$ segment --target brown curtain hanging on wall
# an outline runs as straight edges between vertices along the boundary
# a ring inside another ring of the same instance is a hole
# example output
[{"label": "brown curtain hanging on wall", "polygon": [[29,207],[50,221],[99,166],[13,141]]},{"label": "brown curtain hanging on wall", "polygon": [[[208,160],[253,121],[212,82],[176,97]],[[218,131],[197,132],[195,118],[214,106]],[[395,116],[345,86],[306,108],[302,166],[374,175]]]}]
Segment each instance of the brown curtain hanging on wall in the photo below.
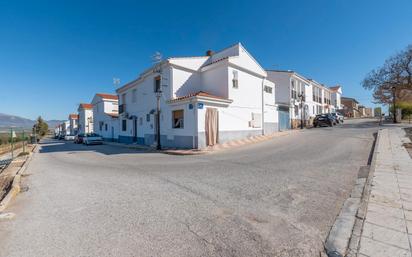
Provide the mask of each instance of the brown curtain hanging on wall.
[{"label": "brown curtain hanging on wall", "polygon": [[205,125],[206,145],[208,146],[212,146],[218,143],[219,139],[218,138],[218,120],[219,122],[218,114],[218,110],[215,108],[208,108],[206,109],[205,120]]}]

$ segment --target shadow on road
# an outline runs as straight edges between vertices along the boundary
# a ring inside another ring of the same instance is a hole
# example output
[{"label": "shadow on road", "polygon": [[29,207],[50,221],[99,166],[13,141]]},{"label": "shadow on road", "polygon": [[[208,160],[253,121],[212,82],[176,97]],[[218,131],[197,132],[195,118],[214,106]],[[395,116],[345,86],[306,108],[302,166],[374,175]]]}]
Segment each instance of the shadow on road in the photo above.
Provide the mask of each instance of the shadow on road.
[{"label": "shadow on road", "polygon": [[76,144],[71,141],[62,141],[50,139],[47,139],[39,143],[40,147],[39,153],[43,153],[64,152],[96,152],[107,155],[131,154],[142,154],[149,153],[149,151],[142,149],[132,149],[124,147],[119,146],[105,145],[106,144],[100,145],[91,145],[87,146],[82,144]]}]

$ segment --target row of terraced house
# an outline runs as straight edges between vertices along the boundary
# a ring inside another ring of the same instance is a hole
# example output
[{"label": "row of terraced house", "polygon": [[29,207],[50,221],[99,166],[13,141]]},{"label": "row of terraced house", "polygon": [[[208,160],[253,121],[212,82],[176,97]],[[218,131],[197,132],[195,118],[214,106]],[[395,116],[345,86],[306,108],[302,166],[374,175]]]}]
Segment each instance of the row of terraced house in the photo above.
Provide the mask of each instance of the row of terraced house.
[{"label": "row of terraced house", "polygon": [[115,94],[97,93],[90,103],[81,103],[78,108],[78,113],[70,115],[64,131],[75,134],[93,132],[102,136],[105,140],[131,144],[137,144],[153,146],[157,144],[159,137],[161,146],[175,148],[201,148],[233,140],[264,134],[272,134],[280,131],[299,127],[301,123],[309,127],[316,114],[336,112],[344,109],[341,100],[342,86],[330,87],[293,71],[265,70],[242,45],[238,43],[218,52],[207,51],[204,56],[184,57],[171,57],[157,63],[140,74],[138,78],[118,88]]}]

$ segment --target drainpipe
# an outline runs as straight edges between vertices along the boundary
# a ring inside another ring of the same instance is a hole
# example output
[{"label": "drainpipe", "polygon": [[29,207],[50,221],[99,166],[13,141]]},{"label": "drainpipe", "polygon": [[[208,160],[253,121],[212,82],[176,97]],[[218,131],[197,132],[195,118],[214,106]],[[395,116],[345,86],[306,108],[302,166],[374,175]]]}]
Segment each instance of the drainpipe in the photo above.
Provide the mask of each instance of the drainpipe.
[{"label": "drainpipe", "polygon": [[194,101],[194,104],[192,101],[193,106],[194,122],[194,127],[193,144],[193,148],[199,148],[198,144],[196,139],[198,134],[198,122],[197,118],[198,114],[198,110],[197,108],[196,101]]},{"label": "drainpipe", "polygon": [[262,122],[262,135],[265,135],[264,128],[264,119],[265,121],[264,116],[265,115],[264,112],[264,86],[265,78],[263,78],[262,81],[262,91],[261,89],[262,93],[262,120],[261,118]]}]

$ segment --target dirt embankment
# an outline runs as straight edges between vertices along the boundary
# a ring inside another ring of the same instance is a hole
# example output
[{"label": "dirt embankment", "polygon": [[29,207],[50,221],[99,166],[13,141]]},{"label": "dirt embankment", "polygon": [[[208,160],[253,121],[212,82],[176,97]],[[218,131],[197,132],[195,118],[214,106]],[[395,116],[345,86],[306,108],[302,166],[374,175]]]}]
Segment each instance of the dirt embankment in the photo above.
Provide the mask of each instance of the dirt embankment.
[{"label": "dirt embankment", "polygon": [[[11,151],[11,145],[9,144],[5,144],[7,145],[0,145],[0,155],[4,154]],[[23,146],[23,142],[17,142],[19,143],[15,143],[13,147],[14,150],[21,148]]]}]

